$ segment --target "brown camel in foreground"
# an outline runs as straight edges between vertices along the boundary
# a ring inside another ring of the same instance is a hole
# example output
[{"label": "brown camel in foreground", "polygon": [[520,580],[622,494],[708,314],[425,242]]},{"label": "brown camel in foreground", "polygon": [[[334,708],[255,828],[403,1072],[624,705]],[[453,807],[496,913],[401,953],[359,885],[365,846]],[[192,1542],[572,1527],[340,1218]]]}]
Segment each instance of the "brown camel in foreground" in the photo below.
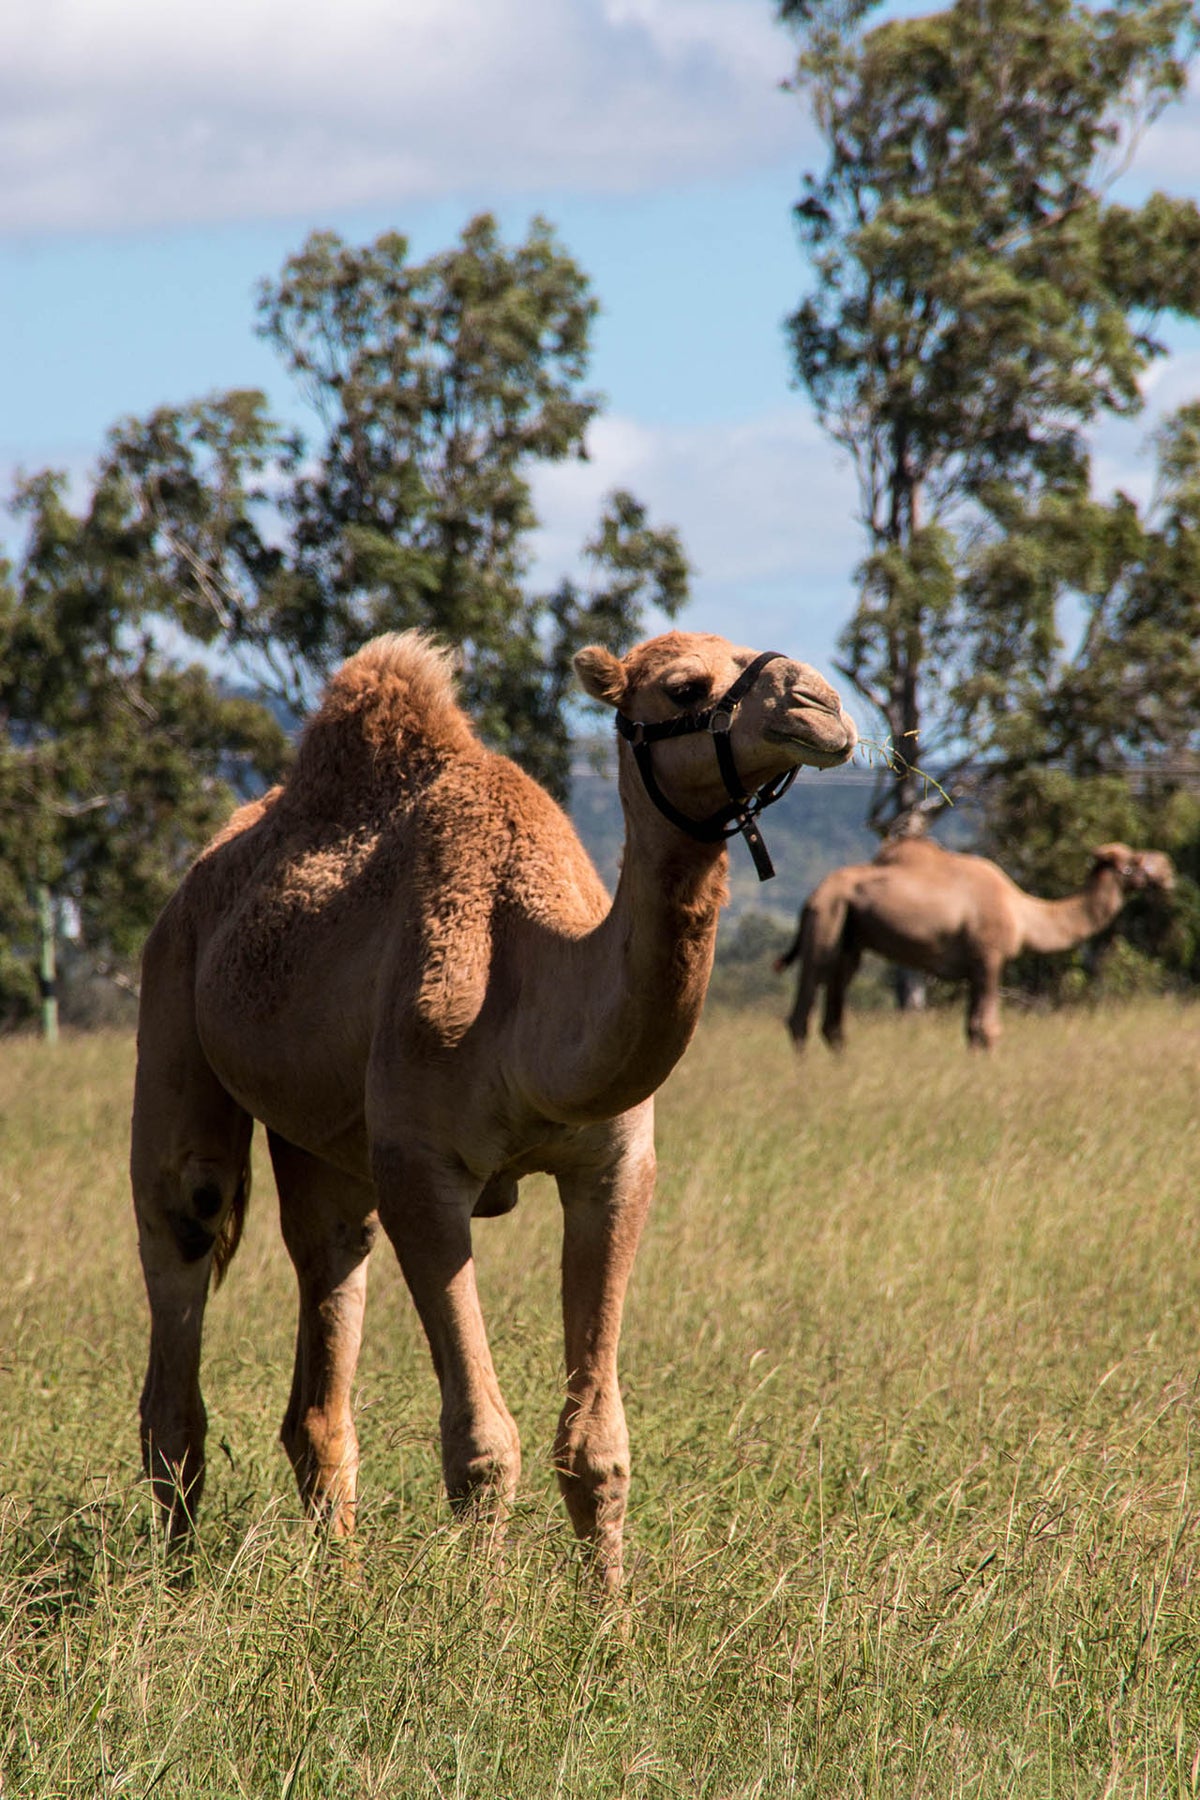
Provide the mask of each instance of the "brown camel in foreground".
[{"label": "brown camel in foreground", "polygon": [[686,1049],[707,987],[728,862],[722,835],[692,836],[731,813],[714,744],[751,794],[804,766],[829,767],[848,758],[857,736],[832,687],[806,664],[736,648],[718,636],[671,632],[619,657],[593,646],[574,659],[585,690],[617,710],[626,853],[612,903],[563,811],[510,761],[485,749],[455,700],[446,656],[415,633],[376,639],[343,666],[304,732],[288,783],[240,811],[197,861],[152,931],[144,956],[132,1151],[133,1190],[152,1324],[141,1407],[143,1453],[173,1539],[187,1538],[203,1486],[206,1419],[199,1378],[203,1314],[212,1273],[222,1274],[243,1229],[253,1120],[266,1125],[286,1245],[298,1274],[299,1319],[293,1383],[281,1434],[306,1505],[341,1534],[354,1526],[358,1455],[351,1400],[372,1243],[380,1223],[394,1246],[426,1332],[441,1390],[442,1466],[451,1501],[489,1500],[500,1517],[519,1477],[519,1437],[497,1383],[476,1293],[470,1221],[511,1209],[523,1174],[552,1172],[562,1201],[566,1393],[553,1454],[568,1513],[607,1587],[619,1583],[630,1453],[616,1367],[623,1298],[654,1182],[653,1094]]},{"label": "brown camel in foreground", "polygon": [[1116,917],[1132,892],[1145,889],[1169,891],[1175,881],[1170,859],[1161,852],[1132,850],[1119,842],[1098,847],[1084,889],[1069,898],[1051,901],[1026,894],[992,860],[949,851],[928,839],[909,838],[886,844],[872,862],[838,868],[818,885],[803,908],[795,940],[775,965],[781,970],[799,957],[801,964],[795,1003],[787,1025],[798,1048],[803,1047],[818,988],[826,988],[822,1034],[832,1049],[842,1047],[844,999],[864,951],[872,951],[907,968],[968,984],[967,1036],[970,1045],[989,1049],[999,1038],[1000,987],[1005,964],[1023,950],[1051,952],[1068,950],[1099,932]]}]

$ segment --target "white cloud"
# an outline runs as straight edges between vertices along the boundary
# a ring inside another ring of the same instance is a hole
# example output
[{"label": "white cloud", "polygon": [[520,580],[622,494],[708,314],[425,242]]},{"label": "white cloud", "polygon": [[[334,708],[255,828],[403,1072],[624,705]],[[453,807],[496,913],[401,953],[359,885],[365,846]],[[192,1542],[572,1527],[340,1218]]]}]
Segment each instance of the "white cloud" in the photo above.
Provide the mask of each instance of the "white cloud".
[{"label": "white cloud", "polygon": [[539,474],[534,499],[544,524],[537,543],[539,579],[548,584],[564,572],[578,576],[576,553],[594,528],[605,494],[626,485],[647,505],[653,525],[675,525],[694,567],[693,602],[686,615],[689,626],[737,634],[739,618],[752,614],[751,636],[807,645],[806,653],[825,660],[851,605],[853,569],[863,550],[856,519],[857,489],[849,468],[798,402],[794,408],[732,426],[654,427],[614,415],[598,420],[589,435],[590,461],[552,466]]},{"label": "white cloud", "polygon": [[661,428],[614,416],[600,417],[589,432],[589,461],[553,465],[539,473],[535,500],[545,524],[540,555],[547,564],[566,561],[592,525],[603,496],[617,486],[627,486],[649,504],[656,523],[676,524],[702,581],[777,579],[802,568],[826,576],[847,566],[846,537],[854,538],[857,495],[850,468],[799,402],[793,408],[743,423]]},{"label": "white cloud", "polygon": [[1148,413],[1156,421],[1186,403],[1200,399],[1200,334],[1193,326],[1188,333],[1191,342],[1178,344],[1173,353],[1156,362],[1148,372],[1142,384]]},{"label": "white cloud", "polygon": [[780,155],[801,130],[797,106],[774,91],[789,65],[790,44],[760,0],[340,0],[212,0],[204,8],[163,5],[161,0],[17,0],[0,11],[0,231],[28,233],[249,219],[431,199],[471,188],[621,193],[703,175],[731,175]]},{"label": "white cloud", "polygon": [[684,57],[696,57],[701,65],[716,51],[728,68],[757,82],[777,81],[789,64],[778,33],[768,29],[766,8],[755,12],[729,0],[605,0],[602,11],[610,25],[627,27],[644,36],[664,59],[677,63]]}]

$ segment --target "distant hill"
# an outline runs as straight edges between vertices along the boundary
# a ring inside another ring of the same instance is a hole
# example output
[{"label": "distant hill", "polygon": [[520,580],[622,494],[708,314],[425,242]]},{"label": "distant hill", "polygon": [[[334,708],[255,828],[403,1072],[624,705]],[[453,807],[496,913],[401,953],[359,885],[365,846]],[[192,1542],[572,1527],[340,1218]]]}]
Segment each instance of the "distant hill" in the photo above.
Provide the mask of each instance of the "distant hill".
[{"label": "distant hill", "polygon": [[[875,777],[869,769],[852,766],[826,771],[804,769],[787,795],[763,815],[762,827],[776,870],[776,879],[760,884],[745,846],[737,837],[730,842],[730,906],[724,920],[726,930],[748,911],[772,915],[790,928],[802,903],[818,882],[832,869],[856,861],[869,860],[878,847],[878,838],[865,824]],[[610,892],[615,887],[623,838],[623,820],[617,792],[614,747],[606,739],[583,746],[572,768],[571,817]],[[955,819],[955,828],[938,833],[948,841],[961,843],[966,833],[966,820]]]}]

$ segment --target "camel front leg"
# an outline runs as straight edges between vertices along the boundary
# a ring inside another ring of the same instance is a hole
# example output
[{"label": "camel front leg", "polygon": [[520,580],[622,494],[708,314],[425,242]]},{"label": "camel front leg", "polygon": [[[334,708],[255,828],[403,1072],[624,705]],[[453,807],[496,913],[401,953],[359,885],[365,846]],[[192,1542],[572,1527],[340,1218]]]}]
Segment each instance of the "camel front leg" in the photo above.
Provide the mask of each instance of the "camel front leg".
[{"label": "camel front leg", "polygon": [[607,1160],[558,1173],[558,1184],[564,1212],[562,1284],[567,1394],[555,1441],[555,1465],[566,1508],[576,1533],[590,1548],[597,1576],[605,1590],[616,1591],[622,1579],[623,1535],[630,1476],[629,1442],[618,1376],[617,1357],[625,1293],[654,1187],[653,1102],[649,1101],[608,1128],[616,1137]]},{"label": "camel front leg", "polygon": [[460,1513],[479,1505],[497,1528],[501,1527],[520,1478],[520,1445],[516,1424],[505,1406],[493,1365],[477,1291],[471,1239],[471,1214],[484,1185],[463,1170],[451,1168],[439,1160],[391,1147],[374,1150],[373,1165],[380,1220],[393,1244],[425,1330],[441,1392],[440,1429],[444,1480],[452,1506]]},{"label": "camel front leg", "polygon": [[995,958],[979,963],[969,974],[967,1021],[967,1040],[972,1048],[990,1050],[1001,1036],[1000,1013],[1000,999],[1003,963]]},{"label": "camel front leg", "polygon": [[293,1382],[281,1434],[305,1506],[314,1517],[326,1520],[335,1537],[353,1532],[357,1502],[358,1446],[351,1405],[351,1391],[361,1340],[367,1288],[368,1259],[376,1231],[373,1190],[368,1183],[354,1180],[270,1132],[269,1143],[279,1196],[282,1234],[297,1275],[299,1310]]}]

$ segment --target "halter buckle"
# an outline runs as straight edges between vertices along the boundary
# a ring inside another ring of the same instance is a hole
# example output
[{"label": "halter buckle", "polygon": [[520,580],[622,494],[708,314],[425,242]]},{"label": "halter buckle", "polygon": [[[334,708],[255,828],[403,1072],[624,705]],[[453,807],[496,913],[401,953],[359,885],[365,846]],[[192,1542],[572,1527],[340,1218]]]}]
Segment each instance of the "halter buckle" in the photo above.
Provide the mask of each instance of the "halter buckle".
[{"label": "halter buckle", "polygon": [[719,704],[712,711],[708,725],[709,732],[713,735],[727,735],[731,729],[738,706],[729,707]]}]

